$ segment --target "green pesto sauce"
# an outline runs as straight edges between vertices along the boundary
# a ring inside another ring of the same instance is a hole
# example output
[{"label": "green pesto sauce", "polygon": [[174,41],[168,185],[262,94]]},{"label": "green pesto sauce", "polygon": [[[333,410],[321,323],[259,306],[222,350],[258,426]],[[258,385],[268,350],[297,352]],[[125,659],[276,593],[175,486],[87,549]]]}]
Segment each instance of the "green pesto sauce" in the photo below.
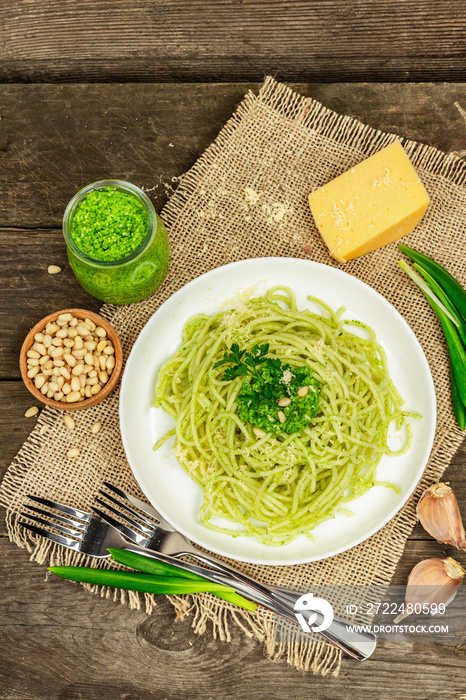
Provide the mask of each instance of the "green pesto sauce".
[{"label": "green pesto sauce", "polygon": [[111,187],[92,190],[79,202],[74,213],[71,226],[71,235],[79,250],[91,258],[101,261],[118,261],[127,257],[141,246],[147,235],[149,221],[147,211],[141,202],[131,194]]},{"label": "green pesto sauce", "polygon": [[[306,428],[319,411],[319,385],[318,381],[307,367],[295,367],[285,364],[279,369],[265,365],[259,368],[260,379],[246,379],[243,384],[238,397],[238,414],[241,419],[269,433],[294,433]],[[291,402],[288,406],[280,408],[277,404],[278,400],[285,397],[290,398]],[[310,387],[305,397],[298,397],[297,390],[304,386]],[[282,411],[287,419],[281,424],[278,418],[278,411]]]}]

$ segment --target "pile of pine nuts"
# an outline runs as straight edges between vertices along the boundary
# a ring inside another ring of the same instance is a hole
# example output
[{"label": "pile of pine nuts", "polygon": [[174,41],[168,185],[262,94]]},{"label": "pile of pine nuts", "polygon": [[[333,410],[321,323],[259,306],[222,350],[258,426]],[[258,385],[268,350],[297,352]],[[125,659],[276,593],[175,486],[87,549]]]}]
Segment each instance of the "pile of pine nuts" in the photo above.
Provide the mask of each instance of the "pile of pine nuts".
[{"label": "pile of pine nuts", "polygon": [[35,334],[33,344],[27,352],[27,377],[33,380],[35,386],[43,395],[60,402],[72,403],[90,398],[98,393],[108,381],[115,366],[115,349],[104,328],[95,324],[92,320],[75,318],[71,313],[64,313],[59,315],[55,321],[49,322],[41,332]]}]

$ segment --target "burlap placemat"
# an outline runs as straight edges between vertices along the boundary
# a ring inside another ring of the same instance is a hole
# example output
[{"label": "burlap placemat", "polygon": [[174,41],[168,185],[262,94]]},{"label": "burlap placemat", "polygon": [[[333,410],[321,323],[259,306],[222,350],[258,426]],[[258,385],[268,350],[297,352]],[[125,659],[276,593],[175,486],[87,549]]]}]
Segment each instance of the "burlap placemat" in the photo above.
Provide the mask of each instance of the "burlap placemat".
[{"label": "burlap placemat", "polygon": [[[351,118],[337,114],[268,78],[257,96],[249,93],[211,146],[187,174],[161,214],[170,234],[173,260],[168,279],[154,297],[127,307],[104,306],[102,312],[120,334],[126,357],[141,328],[161,303],[188,281],[209,270],[232,261],[265,256],[287,256],[312,259],[336,267],[314,225],[307,203],[307,194],[396,139],[395,135],[379,132]],[[394,244],[345,265],[345,271],[361,279],[385,296],[407,320],[424,348],[434,378],[438,405],[438,422],[434,448],[427,469],[414,497],[388,525],[362,544],[332,559],[306,565],[277,567],[237,564],[242,570],[268,584],[312,586],[318,584],[388,584],[415,521],[415,501],[425,486],[439,478],[463,438],[456,426],[451,406],[447,351],[438,322],[426,302],[395,264],[400,255]],[[137,494],[138,488],[126,460],[119,433],[117,392],[95,407],[75,414],[76,430],[66,429],[61,411],[44,408],[35,427],[8,470],[0,489],[0,500],[7,508],[7,525],[11,540],[30,551],[32,559],[39,562],[91,564],[90,560],[29,534],[16,524],[25,493],[34,493],[88,509],[104,479]],[[426,145],[402,139],[404,147],[432,198],[428,212],[406,242],[439,260],[465,285],[466,207],[466,163]],[[267,653],[274,659],[284,657],[295,667],[323,673],[338,673],[342,654],[327,644],[290,638],[279,643],[274,640],[272,614],[265,610],[247,614],[208,594],[172,600],[180,615],[192,614],[195,629],[227,640],[232,623],[264,642]],[[156,602],[152,596],[98,590],[103,594],[151,612]],[[64,456],[71,446],[81,447],[80,456],[72,461]],[[99,419],[102,423],[102,431],[94,436],[89,429]],[[49,428],[46,433],[40,430],[45,423]]]}]

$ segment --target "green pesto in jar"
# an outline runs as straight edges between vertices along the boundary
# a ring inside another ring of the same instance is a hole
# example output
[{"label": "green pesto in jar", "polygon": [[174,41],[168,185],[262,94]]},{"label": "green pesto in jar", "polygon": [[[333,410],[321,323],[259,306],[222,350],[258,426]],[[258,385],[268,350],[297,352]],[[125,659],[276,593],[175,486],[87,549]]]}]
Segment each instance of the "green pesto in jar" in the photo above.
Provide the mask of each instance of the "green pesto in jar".
[{"label": "green pesto in jar", "polygon": [[147,235],[149,222],[147,211],[141,202],[133,195],[113,187],[104,187],[89,192],[78,204],[75,210],[71,226],[71,235],[77,247],[86,255],[95,260],[104,261],[115,261],[122,260],[130,255],[142,245]]},{"label": "green pesto in jar", "polygon": [[69,202],[63,217],[63,232],[66,243],[69,262],[78,281],[85,290],[100,300],[114,304],[129,304],[147,298],[161,285],[167,274],[170,262],[170,253],[168,237],[163,223],[156,213],[152,203],[144,192],[130,183],[117,180],[94,182],[76,194]]}]

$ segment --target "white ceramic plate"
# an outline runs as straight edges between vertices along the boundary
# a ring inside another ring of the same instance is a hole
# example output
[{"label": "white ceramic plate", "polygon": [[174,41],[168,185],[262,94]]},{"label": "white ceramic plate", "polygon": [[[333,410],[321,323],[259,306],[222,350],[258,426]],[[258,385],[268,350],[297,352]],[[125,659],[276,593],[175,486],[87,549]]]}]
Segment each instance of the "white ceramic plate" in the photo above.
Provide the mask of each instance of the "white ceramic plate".
[{"label": "white ceramic plate", "polygon": [[[140,486],[150,501],[174,527],[202,546],[216,553],[240,560],[264,564],[294,564],[322,559],[344,551],[363,541],[387,523],[405,503],[421,477],[431,450],[435,430],[436,406],[433,382],[424,353],[411,329],[391,304],[369,286],[344,271],[313,262],[286,258],[259,258],[231,264],[202,275],[178,291],[157,310],[141,332],[129,356],[123,376],[120,401],[120,423],[123,442],[129,463]],[[315,543],[303,536],[282,547],[267,546],[249,537],[234,537],[212,531],[200,523],[199,511],[202,501],[202,491],[183,470],[171,452],[173,439],[168,440],[158,452],[153,451],[153,444],[175,424],[162,410],[151,407],[158,372],[161,366],[179,347],[183,327],[189,318],[201,312],[211,314],[233,306],[241,291],[252,287],[255,296],[278,284],[288,286],[295,292],[299,309],[310,307],[309,294],[316,296],[335,308],[346,306],[345,318],[356,319],[368,324],[376,331],[378,340],[387,352],[390,374],[405,400],[404,409],[423,414],[420,421],[413,420],[413,441],[408,453],[396,458],[384,456],[378,467],[377,478],[396,484],[401,490],[401,496],[388,488],[377,486],[347,505],[355,516],[340,515],[318,526],[313,532]]]}]

